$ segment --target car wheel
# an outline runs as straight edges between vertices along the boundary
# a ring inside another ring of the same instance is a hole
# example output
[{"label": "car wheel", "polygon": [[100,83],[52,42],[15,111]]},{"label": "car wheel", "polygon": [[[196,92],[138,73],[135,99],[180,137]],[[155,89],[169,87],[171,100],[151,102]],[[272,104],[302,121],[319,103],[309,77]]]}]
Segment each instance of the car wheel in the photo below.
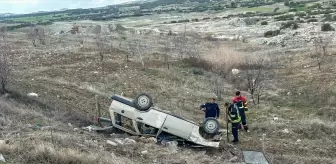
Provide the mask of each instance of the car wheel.
[{"label": "car wheel", "polygon": [[219,129],[219,123],[217,119],[213,118],[207,118],[203,123],[203,129],[206,133],[211,135],[216,134],[218,133]]},{"label": "car wheel", "polygon": [[134,104],[137,109],[141,111],[146,111],[153,105],[152,98],[151,96],[145,93],[141,93],[139,94],[138,94],[134,100]]}]

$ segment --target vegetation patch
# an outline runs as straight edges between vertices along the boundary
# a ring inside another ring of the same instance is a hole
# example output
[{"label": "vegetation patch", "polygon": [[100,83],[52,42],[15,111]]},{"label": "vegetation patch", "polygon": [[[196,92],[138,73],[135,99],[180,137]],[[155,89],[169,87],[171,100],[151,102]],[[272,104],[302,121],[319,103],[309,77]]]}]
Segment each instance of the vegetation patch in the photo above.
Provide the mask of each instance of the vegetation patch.
[{"label": "vegetation patch", "polygon": [[264,33],[264,37],[271,37],[276,36],[280,34],[280,30],[277,30],[273,31],[268,31]]}]

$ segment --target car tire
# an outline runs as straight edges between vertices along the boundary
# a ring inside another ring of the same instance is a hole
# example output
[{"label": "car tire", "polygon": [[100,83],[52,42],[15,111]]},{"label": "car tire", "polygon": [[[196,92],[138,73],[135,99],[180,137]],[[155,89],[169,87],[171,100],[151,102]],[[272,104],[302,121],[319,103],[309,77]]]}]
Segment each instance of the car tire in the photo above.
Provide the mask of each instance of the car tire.
[{"label": "car tire", "polygon": [[134,105],[135,106],[137,110],[142,111],[147,111],[153,104],[152,98],[149,94],[143,93],[141,93],[137,95],[133,101]]},{"label": "car tire", "polygon": [[217,134],[219,130],[219,123],[217,119],[213,118],[206,118],[204,122],[203,123],[203,129],[207,134],[212,135]]}]

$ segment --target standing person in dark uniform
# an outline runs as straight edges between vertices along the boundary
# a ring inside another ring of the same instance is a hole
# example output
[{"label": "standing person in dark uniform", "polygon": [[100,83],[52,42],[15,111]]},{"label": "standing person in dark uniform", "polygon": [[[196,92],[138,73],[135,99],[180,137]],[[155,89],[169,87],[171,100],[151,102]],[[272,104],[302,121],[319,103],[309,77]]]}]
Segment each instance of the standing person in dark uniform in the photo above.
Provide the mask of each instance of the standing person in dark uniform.
[{"label": "standing person in dark uniform", "polygon": [[204,111],[205,113],[205,118],[213,117],[214,118],[218,119],[219,117],[220,111],[219,107],[217,103],[215,103],[215,98],[212,98],[211,97],[210,102],[200,105],[200,110]]},{"label": "standing person in dark uniform", "polygon": [[239,142],[238,135],[238,127],[241,121],[241,117],[239,113],[239,109],[236,103],[225,103],[225,107],[227,108],[227,112],[226,114],[228,119],[226,120],[231,123],[232,127],[232,133],[234,140],[233,140],[230,142],[237,143]]}]

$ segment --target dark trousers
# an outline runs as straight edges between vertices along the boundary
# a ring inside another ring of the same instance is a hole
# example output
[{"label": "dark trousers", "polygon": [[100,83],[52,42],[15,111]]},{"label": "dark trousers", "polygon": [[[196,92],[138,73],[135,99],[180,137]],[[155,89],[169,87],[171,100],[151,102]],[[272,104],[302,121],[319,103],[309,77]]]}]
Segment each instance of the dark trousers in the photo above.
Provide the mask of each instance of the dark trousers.
[{"label": "dark trousers", "polygon": [[247,132],[248,128],[246,120],[245,110],[244,109],[240,109],[239,112],[241,117],[243,128],[244,126],[244,130],[246,130]]},{"label": "dark trousers", "polygon": [[238,127],[239,123],[232,123],[232,133],[234,140],[235,141],[239,141],[238,138]]}]

